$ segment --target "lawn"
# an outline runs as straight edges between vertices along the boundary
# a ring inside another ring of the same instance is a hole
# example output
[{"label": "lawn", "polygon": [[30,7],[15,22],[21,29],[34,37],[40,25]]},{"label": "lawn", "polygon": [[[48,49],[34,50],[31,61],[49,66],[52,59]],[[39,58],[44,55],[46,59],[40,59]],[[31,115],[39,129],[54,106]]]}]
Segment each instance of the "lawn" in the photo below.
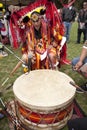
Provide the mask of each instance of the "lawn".
[{"label": "lawn", "polygon": [[[18,59],[13,56],[15,55],[13,55],[8,52],[9,55],[7,57],[1,58],[0,59],[0,90],[2,84],[9,75],[13,68],[14,68],[18,61]],[[70,37],[70,41],[71,42],[67,43],[67,55],[68,59],[72,60],[74,57],[79,56],[82,48],[83,43],[79,44],[74,43],[76,42],[77,32],[77,23],[73,23]],[[84,83],[85,81],[86,83],[86,79],[85,79],[77,73],[73,71],[72,72],[72,68],[71,65],[63,65],[60,70],[61,71],[65,73],[71,77],[76,83],[76,84],[80,85]],[[75,97],[81,107],[86,114],[87,114],[87,97],[83,94],[77,94],[77,92]],[[20,67],[15,74],[11,77],[10,78],[3,87],[4,88],[15,82],[15,81],[17,78],[18,77],[23,73],[23,69],[24,68]],[[12,86],[10,89],[3,93],[3,95],[1,95],[1,97],[4,102],[8,102],[13,99],[14,99],[14,95],[12,90]],[[9,130],[7,118],[4,118],[4,119],[0,121],[0,130]],[[13,51],[14,51],[14,52],[17,56],[21,57],[21,53],[20,48],[16,50],[12,50],[14,49],[12,48],[8,45],[7,47]],[[61,130],[67,130],[67,126],[66,126]]]}]

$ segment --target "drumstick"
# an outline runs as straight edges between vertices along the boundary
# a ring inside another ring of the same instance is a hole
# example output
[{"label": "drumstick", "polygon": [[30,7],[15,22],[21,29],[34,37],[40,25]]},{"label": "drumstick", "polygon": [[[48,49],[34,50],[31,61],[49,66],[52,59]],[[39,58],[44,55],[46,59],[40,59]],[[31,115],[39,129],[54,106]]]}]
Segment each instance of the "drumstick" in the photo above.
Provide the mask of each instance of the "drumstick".
[{"label": "drumstick", "polygon": [[8,86],[2,90],[0,92],[0,97],[5,91],[6,93],[6,90],[10,89],[12,87],[13,83],[12,84],[8,84],[10,85]]},{"label": "drumstick", "polygon": [[[3,87],[7,82],[10,78],[11,74],[10,72],[10,76],[5,79],[6,80],[2,82],[4,83],[2,83],[0,89],[4,88]],[[0,90],[0,92],[1,92],[1,91]]]},{"label": "drumstick", "polygon": [[85,91],[80,87],[76,84],[74,82],[70,81],[70,84],[77,88],[79,88],[83,93],[87,94],[87,92]]},{"label": "drumstick", "polygon": [[[15,66],[11,72],[10,71],[9,78],[8,76],[2,84],[0,88],[1,89],[7,82],[10,78],[12,75],[13,77],[13,73],[19,68],[22,63],[20,60],[16,66]],[[28,67],[30,71],[31,63],[31,57],[29,57],[29,60]]]},{"label": "drumstick", "polygon": [[3,87],[9,79],[11,77],[7,77],[6,79],[2,84],[0,88],[0,96],[7,88],[8,90],[8,87],[4,88]]},{"label": "drumstick", "polygon": [[7,47],[4,45],[3,45],[7,51],[8,51],[12,54],[20,61],[25,64],[25,62],[12,51]]},{"label": "drumstick", "polygon": [[0,97],[0,101],[3,107],[6,109],[6,107],[4,103]]},{"label": "drumstick", "polygon": [[3,82],[1,86],[3,87],[5,84],[9,79],[9,78],[8,76],[4,82]]}]

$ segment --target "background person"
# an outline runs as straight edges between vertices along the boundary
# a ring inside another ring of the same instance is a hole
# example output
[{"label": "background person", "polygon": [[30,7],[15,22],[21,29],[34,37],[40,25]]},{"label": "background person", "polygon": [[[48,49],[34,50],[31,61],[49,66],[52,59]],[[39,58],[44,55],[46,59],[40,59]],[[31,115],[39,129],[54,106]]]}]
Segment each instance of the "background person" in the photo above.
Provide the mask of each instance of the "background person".
[{"label": "background person", "polygon": [[77,43],[80,43],[82,32],[83,34],[83,43],[86,39],[87,41],[87,2],[83,2],[83,10],[82,8],[79,12],[78,19],[78,24],[77,37]]},{"label": "background person", "polygon": [[[83,46],[82,51],[79,57],[74,58],[72,61],[73,70],[77,71],[78,72],[87,79],[87,40],[86,40]],[[81,85],[82,89],[84,89],[86,92],[87,90],[87,81],[82,87]]]},{"label": "background person", "polygon": [[[68,42],[70,37],[70,33],[72,22],[76,21],[75,20],[76,14],[76,8],[72,5],[68,7],[63,7],[62,12],[62,18],[65,28],[65,34],[67,42]],[[69,1],[70,3],[70,0]]]}]

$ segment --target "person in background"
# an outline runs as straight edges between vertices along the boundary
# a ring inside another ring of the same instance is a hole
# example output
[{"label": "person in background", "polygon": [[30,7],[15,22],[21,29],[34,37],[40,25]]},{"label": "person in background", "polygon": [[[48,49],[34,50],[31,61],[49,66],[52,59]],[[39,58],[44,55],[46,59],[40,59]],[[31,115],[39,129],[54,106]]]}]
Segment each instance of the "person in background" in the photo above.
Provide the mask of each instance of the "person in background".
[{"label": "person in background", "polygon": [[77,37],[77,42],[75,42],[79,44],[81,41],[81,36],[83,32],[83,43],[86,39],[87,41],[87,2],[83,2],[83,10],[82,8],[79,12],[78,19],[78,24]]},{"label": "person in background", "polygon": [[2,23],[1,34],[1,42],[4,44],[8,44],[8,31],[7,27],[8,29],[7,25],[7,21],[4,17],[4,19],[2,19]]},{"label": "person in background", "polygon": [[[64,24],[65,28],[65,35],[67,42],[69,42],[70,34],[70,33],[72,22],[76,21],[75,20],[76,14],[76,8],[72,5],[71,5],[67,7],[63,7],[62,12],[62,20]],[[70,2],[71,0],[68,1]]]},{"label": "person in background", "polygon": [[4,16],[3,5],[4,4],[0,3],[0,33],[1,35],[1,30],[3,26],[2,20]]},{"label": "person in background", "polygon": [[68,130],[87,130],[87,117],[82,117],[84,118],[78,118],[69,120],[67,124],[68,128]]},{"label": "person in background", "polygon": [[[72,64],[73,70],[78,72],[79,73],[85,78],[87,79],[87,40],[86,40],[83,46],[80,56],[75,58],[72,60]],[[87,91],[87,82],[82,86],[80,87],[85,91]],[[79,91],[79,90],[78,89],[78,91]]]},{"label": "person in background", "polygon": [[3,11],[4,9],[3,8],[3,4],[0,4],[0,31],[1,37],[1,41],[3,44],[7,44],[8,42],[8,28],[7,21],[5,13],[7,11]]}]

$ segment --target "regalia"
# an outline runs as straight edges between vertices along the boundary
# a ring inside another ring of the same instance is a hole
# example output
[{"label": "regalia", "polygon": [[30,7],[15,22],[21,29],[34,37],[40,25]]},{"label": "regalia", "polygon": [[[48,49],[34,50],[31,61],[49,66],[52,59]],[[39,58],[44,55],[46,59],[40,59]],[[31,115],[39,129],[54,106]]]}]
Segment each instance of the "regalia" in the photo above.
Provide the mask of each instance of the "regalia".
[{"label": "regalia", "polygon": [[[51,34],[52,34],[54,38],[58,45],[57,51],[58,50],[59,48],[59,53],[58,53],[60,56],[62,60],[61,61],[67,60],[66,59],[66,48],[67,50],[66,44],[63,44],[61,49],[61,41],[64,35],[65,29],[61,18],[55,5],[52,1],[46,0],[38,0],[35,2],[30,4],[26,7],[16,12],[15,12],[11,15],[10,24],[11,32],[13,39],[13,46],[14,48],[18,48],[20,45],[20,44],[21,43],[25,43],[23,36],[23,29],[20,28],[18,23],[26,16],[28,16],[30,19],[31,14],[33,11],[37,11],[39,14],[41,10],[45,10],[45,19],[45,23],[44,21],[43,19],[42,22],[42,31],[41,29],[42,36],[42,40],[43,41],[38,41],[38,45],[35,46],[38,53],[43,54],[45,51],[47,44],[46,45],[45,42],[49,44],[51,43]],[[32,30],[33,30],[32,24],[30,22],[30,25],[29,25],[31,33],[28,36],[28,44],[32,38],[32,49],[34,49],[34,44],[37,43],[34,38],[34,35]],[[26,44],[25,46],[24,44],[25,48],[23,46],[22,51],[23,52],[27,52],[28,47],[27,49]],[[18,44],[18,38],[16,37],[20,37],[20,42],[20,43],[19,42]],[[46,21],[47,25],[48,25],[48,29],[46,29],[46,25],[45,24]],[[44,43],[43,46],[42,46],[41,42],[43,42]],[[50,50],[54,52],[54,50],[56,51],[54,48],[53,50]],[[60,52],[61,50],[61,54]]]}]

